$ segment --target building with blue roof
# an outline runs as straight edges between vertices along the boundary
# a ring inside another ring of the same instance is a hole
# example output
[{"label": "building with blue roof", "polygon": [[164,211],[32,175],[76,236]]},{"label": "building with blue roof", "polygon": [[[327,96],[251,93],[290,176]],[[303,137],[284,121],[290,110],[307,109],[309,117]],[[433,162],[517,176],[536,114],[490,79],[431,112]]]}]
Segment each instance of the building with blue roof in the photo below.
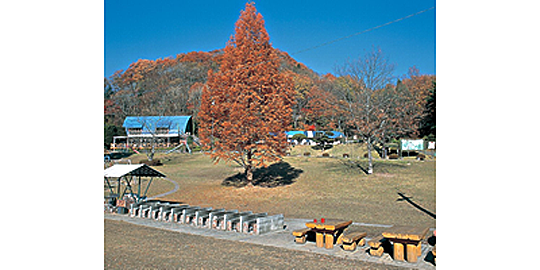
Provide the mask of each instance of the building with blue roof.
[{"label": "building with blue roof", "polygon": [[154,142],[159,147],[167,148],[176,146],[188,135],[193,133],[192,116],[128,116],[124,121],[123,126],[125,129],[127,136],[115,136],[113,139],[112,149],[116,149],[137,148],[141,149],[149,146],[150,143]]}]

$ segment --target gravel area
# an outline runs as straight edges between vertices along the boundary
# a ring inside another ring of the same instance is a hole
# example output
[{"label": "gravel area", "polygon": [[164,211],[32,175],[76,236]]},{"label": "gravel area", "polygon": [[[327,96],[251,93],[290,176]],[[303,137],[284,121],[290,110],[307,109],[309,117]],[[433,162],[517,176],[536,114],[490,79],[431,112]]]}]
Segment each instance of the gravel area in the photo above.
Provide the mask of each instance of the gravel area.
[{"label": "gravel area", "polygon": [[109,269],[242,269],[377,269],[405,269],[401,267],[347,259],[326,255],[286,249],[196,235],[187,234],[155,228],[137,225],[122,221],[105,219],[104,227],[105,231],[104,268]]}]

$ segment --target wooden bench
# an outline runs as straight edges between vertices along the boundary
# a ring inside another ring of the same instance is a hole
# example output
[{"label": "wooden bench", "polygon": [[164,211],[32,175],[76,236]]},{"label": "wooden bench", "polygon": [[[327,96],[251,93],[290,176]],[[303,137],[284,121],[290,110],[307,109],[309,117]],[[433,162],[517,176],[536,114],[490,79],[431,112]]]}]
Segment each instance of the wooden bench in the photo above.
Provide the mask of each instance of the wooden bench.
[{"label": "wooden bench", "polygon": [[385,243],[386,239],[381,235],[378,236],[368,241],[368,245],[370,246],[369,253],[372,256],[374,256],[381,257],[384,251],[383,243]]},{"label": "wooden bench", "polygon": [[307,233],[311,231],[311,229],[309,228],[305,228],[297,230],[296,230],[292,232],[293,236],[295,236],[295,243],[300,244],[304,244],[306,241],[307,237]]},{"label": "wooden bench", "polygon": [[367,235],[367,233],[358,229],[351,229],[345,231],[340,239],[338,239],[338,243],[341,240],[343,249],[347,251],[355,251],[357,246],[364,246],[365,244],[365,238]]}]

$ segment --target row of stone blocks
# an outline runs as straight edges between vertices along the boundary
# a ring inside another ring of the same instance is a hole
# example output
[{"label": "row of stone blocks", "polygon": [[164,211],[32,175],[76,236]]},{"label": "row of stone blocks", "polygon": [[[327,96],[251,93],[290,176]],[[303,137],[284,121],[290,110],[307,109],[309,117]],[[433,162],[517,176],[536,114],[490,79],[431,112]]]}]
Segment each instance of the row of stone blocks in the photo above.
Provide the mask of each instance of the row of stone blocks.
[{"label": "row of stone blocks", "polygon": [[197,206],[192,206],[168,202],[153,201],[131,204],[129,212],[131,217],[147,218],[165,222],[192,225],[196,227],[213,229],[239,232],[247,234],[255,234],[257,235],[273,231],[284,230],[284,218],[282,214],[270,216],[265,213],[252,213],[251,211],[241,212],[237,210],[213,209],[210,207],[204,208]]}]

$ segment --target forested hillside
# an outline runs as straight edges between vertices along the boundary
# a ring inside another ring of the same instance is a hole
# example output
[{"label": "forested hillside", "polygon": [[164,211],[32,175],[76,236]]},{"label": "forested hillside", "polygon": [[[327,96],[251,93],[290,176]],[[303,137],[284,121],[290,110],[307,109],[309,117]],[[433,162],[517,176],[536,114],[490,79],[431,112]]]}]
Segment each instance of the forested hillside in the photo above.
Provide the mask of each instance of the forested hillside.
[{"label": "forested hillside", "polygon": [[[348,135],[358,135],[365,138],[376,133],[382,140],[400,137],[421,137],[435,133],[435,75],[421,75],[416,68],[411,67],[409,73],[395,79],[387,72],[392,66],[387,64],[380,50],[375,50],[363,57],[346,63],[338,68],[335,75],[330,74],[320,75],[295,60],[285,52],[276,50],[281,62],[280,72],[291,78],[294,84],[295,98],[291,122],[291,129],[304,130],[310,126],[320,130],[339,130]],[[113,130],[110,126],[121,127],[123,121],[126,116],[141,115],[192,115],[197,130],[198,116],[203,88],[206,84],[209,70],[218,71],[221,64],[223,49],[209,52],[192,52],[167,58],[152,60],[141,59],[131,65],[125,70],[120,70],[110,77],[104,79],[104,109],[106,130]]]}]

